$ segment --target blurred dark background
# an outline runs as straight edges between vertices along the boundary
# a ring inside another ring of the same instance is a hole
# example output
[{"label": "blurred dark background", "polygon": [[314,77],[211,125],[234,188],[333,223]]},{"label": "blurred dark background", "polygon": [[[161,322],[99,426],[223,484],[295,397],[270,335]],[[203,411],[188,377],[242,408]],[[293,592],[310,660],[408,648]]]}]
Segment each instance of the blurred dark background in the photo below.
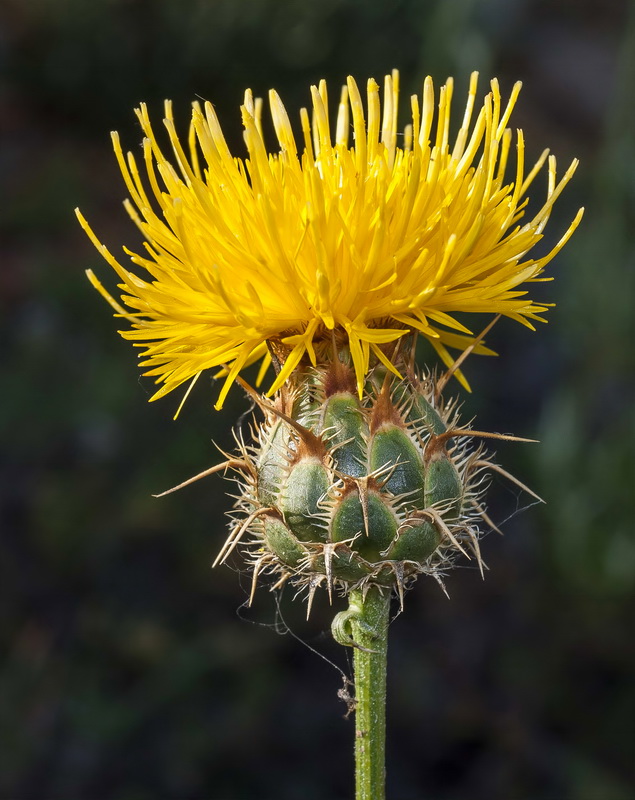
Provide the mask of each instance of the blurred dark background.
[{"label": "blurred dark background", "polygon": [[[298,800],[338,800],[352,796],[352,722],[337,695],[342,675],[309,646],[350,673],[348,656],[327,633],[333,612],[322,595],[307,623],[302,605],[259,589],[252,609],[244,608],[250,580],[237,563],[211,572],[210,563],[225,535],[226,485],[216,476],[160,501],[151,496],[217,461],[213,441],[230,448],[232,424],[247,406],[238,390],[220,414],[210,408],[217,388],[201,379],[177,422],[172,421],[179,397],[148,404],[151,385],[139,377],[133,348],[117,336],[110,310],[83,276],[90,266],[112,290],[115,280],[76,224],[72,209],[78,204],[111,250],[139,243],[120,202],[126,195],[107,135],[116,128],[130,150],[141,143],[131,108],[145,99],[157,121],[170,96],[183,123],[196,96],[212,100],[237,153],[242,153],[238,106],[248,85],[260,96],[275,85],[293,114],[309,101],[308,85],[325,76],[334,94],[349,72],[362,81],[399,67],[405,96],[419,90],[424,75],[457,77],[455,117],[460,115],[470,70],[482,72],[481,97],[491,76],[499,76],[505,94],[517,78],[525,84],[512,124],[524,128],[531,158],[549,145],[564,169],[575,155],[582,166],[552,216],[544,251],[558,239],[580,204],[588,208],[582,227],[550,270],[556,282],[540,285],[541,297],[558,303],[536,334],[503,320],[490,336],[500,358],[473,360],[466,368],[475,393],[463,396],[466,417],[478,414],[479,426],[541,439],[541,445],[501,445],[498,459],[547,499],[547,505],[517,513],[529,500],[501,480],[494,483],[489,507],[507,536],[488,535],[482,550],[491,570],[483,583],[472,564],[451,574],[449,602],[432,581],[419,581],[392,628],[389,685],[388,791],[392,800],[626,800],[635,799],[635,410],[635,104],[635,16],[628,2],[589,0],[319,0],[5,0],[0,5],[0,292],[1,314],[0,583],[0,797],[4,800]],[[544,175],[531,193],[544,192]]]}]

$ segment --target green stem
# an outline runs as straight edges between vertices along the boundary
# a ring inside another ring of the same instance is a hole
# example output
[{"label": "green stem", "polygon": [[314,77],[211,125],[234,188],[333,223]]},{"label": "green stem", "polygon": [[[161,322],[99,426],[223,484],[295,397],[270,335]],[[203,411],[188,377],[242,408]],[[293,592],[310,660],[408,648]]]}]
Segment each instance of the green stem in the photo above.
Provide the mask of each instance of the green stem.
[{"label": "green stem", "polygon": [[375,585],[367,590],[365,597],[361,591],[356,590],[349,593],[349,610],[338,615],[334,621],[333,632],[337,642],[354,646],[355,718],[356,800],[385,800],[385,744],[387,639],[390,601],[390,592],[385,590],[383,594]]}]

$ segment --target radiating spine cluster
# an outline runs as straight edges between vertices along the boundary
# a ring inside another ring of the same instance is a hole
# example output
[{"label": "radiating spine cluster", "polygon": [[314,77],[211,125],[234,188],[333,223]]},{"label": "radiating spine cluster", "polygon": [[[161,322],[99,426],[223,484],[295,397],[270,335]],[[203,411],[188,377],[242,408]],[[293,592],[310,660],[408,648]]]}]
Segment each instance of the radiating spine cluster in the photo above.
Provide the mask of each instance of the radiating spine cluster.
[{"label": "radiating spine cluster", "polygon": [[264,413],[264,422],[254,425],[254,444],[240,443],[240,456],[221,464],[240,472],[241,489],[230,534],[215,563],[223,562],[241,541],[245,544],[253,566],[253,588],[260,574],[273,573],[276,587],[288,581],[307,589],[311,600],[318,586],[349,591],[374,585],[396,589],[403,601],[403,591],[419,573],[430,574],[440,582],[458,553],[474,555],[482,572],[483,565],[479,547],[479,521],[493,527],[481,502],[490,469],[505,472],[484,456],[482,445],[473,442],[483,437],[514,438],[479,432],[459,425],[455,403],[443,404],[439,386],[431,376],[420,376],[411,365],[401,365],[408,378],[400,381],[380,364],[370,373],[361,401],[357,395],[354,370],[338,358],[323,366],[299,371],[294,381],[278,393],[272,402],[249,390]]}]

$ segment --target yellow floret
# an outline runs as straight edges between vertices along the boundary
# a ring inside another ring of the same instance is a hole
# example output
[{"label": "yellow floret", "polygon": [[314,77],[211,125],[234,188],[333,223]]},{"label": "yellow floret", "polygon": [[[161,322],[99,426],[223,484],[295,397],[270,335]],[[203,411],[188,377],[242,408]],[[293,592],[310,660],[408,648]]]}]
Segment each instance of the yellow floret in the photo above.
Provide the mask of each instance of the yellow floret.
[{"label": "yellow floret", "polygon": [[[211,368],[226,367],[226,378],[217,402],[219,408],[239,371],[260,358],[269,364],[268,342],[280,342],[289,353],[268,392],[276,392],[304,357],[316,362],[316,347],[336,334],[348,342],[360,393],[372,355],[389,364],[382,346],[414,330],[428,338],[446,363],[453,361],[446,347],[463,348],[472,340],[471,332],[453,316],[457,312],[483,312],[507,316],[530,326],[548,307],[530,299],[521,285],[536,280],[575,230],[582,216],[582,208],[556,246],[546,255],[535,259],[527,254],[540,239],[554,203],[577,168],[575,159],[558,183],[555,158],[545,151],[533,168],[525,175],[523,134],[518,130],[515,176],[506,182],[505,173],[513,135],[507,125],[521,86],[516,84],[505,106],[495,79],[474,121],[478,74],[472,74],[463,122],[453,143],[448,139],[453,80],[440,89],[437,110],[431,77],[425,79],[421,105],[417,96],[411,98],[412,121],[400,139],[397,129],[398,77],[396,70],[384,80],[383,113],[376,81],[368,80],[366,106],[352,77],[341,91],[334,137],[329,122],[326,83],[312,88],[312,120],[304,108],[300,115],[303,149],[299,151],[286,109],[276,91],[269,92],[269,107],[280,151],[269,154],[262,137],[261,104],[248,89],[241,109],[247,158],[232,157],[211,103],[194,103],[186,152],[177,135],[170,102],[166,102],[164,121],[172,151],[169,160],[159,147],[144,104],[136,111],[143,131],[144,182],[134,155],[123,153],[117,134],[113,134],[114,149],[130,196],[125,208],[144,236],[146,253],[126,252],[136,269],[123,267],[99,241],[81,214],[80,223],[120,278],[121,302],[116,302],[91,272],[90,280],[132,327],[121,335],[144,348],[141,366],[161,384],[153,400]],[[533,218],[524,220],[528,188],[546,161],[548,172],[547,199]]]}]

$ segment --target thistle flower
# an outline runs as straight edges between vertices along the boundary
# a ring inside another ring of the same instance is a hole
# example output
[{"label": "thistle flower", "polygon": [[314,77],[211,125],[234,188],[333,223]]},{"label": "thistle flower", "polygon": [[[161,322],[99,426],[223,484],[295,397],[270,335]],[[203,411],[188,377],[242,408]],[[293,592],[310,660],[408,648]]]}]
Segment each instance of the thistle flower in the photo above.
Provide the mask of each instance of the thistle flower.
[{"label": "thistle flower", "polygon": [[[132,327],[121,334],[143,350],[141,366],[161,384],[153,400],[210,369],[222,367],[227,375],[216,405],[220,407],[241,369],[261,358],[260,382],[273,356],[278,372],[267,393],[273,395],[302,363],[321,364],[335,342],[349,351],[359,398],[373,361],[400,375],[386,346],[414,331],[427,337],[448,366],[453,361],[447,347],[463,349],[474,340],[471,331],[455,317],[457,311],[502,314],[531,327],[548,308],[530,298],[524,284],[541,280],[544,268],[571,236],[582,216],[581,209],[556,246],[546,255],[531,257],[556,201],[578,165],[574,160],[558,183],[555,158],[546,151],[526,173],[523,134],[517,130],[515,175],[506,177],[513,134],[507,126],[521,87],[516,83],[505,105],[495,79],[476,116],[477,74],[472,73],[464,116],[455,139],[450,141],[451,78],[440,90],[437,105],[431,77],[424,81],[422,99],[411,96],[411,122],[400,137],[397,130],[399,77],[395,70],[384,82],[383,111],[377,82],[368,80],[366,106],[352,77],[342,89],[334,132],[330,128],[326,83],[312,88],[312,119],[305,108],[300,111],[301,148],[278,93],[269,92],[270,112],[278,142],[277,153],[267,153],[261,122],[262,103],[247,90],[241,112],[248,155],[245,159],[231,155],[212,105],[194,103],[186,148],[176,133],[171,104],[166,102],[164,122],[172,149],[172,163],[159,146],[144,104],[136,111],[144,133],[143,150],[146,186],[134,155],[123,153],[117,133],[112,134],[116,156],[130,195],[124,206],[145,237],[145,254],[126,251],[134,267],[124,267],[99,241],[79,211],[80,223],[120,278],[121,304],[112,297],[90,270],[90,281]],[[531,218],[525,219],[529,187],[547,162],[548,185],[545,203]],[[491,352],[479,342],[475,352]]]},{"label": "thistle flower", "polygon": [[[337,642],[354,646],[355,700],[342,688],[356,714],[356,800],[383,800],[387,631],[391,596],[396,592],[403,606],[404,591],[422,572],[441,580],[458,555],[473,556],[483,572],[479,541],[481,523],[493,528],[483,498],[489,472],[498,472],[527,488],[493,462],[478,442],[486,438],[514,439],[461,426],[456,405],[443,400],[442,391],[452,373],[465,383],[458,367],[470,351],[486,353],[482,333],[476,336],[454,316],[460,312],[483,312],[507,316],[531,327],[548,308],[530,298],[524,284],[541,280],[544,268],[566,242],[580,221],[581,209],[554,249],[539,258],[528,255],[540,239],[554,203],[578,166],[575,159],[558,183],[555,159],[546,151],[525,174],[523,134],[517,131],[515,175],[508,181],[506,171],[513,136],[507,125],[521,86],[516,84],[504,105],[495,79],[474,121],[478,75],[472,74],[465,112],[456,138],[450,143],[451,78],[439,92],[437,113],[431,78],[424,82],[422,102],[411,97],[412,122],[397,139],[398,72],[385,78],[382,113],[377,83],[368,81],[366,109],[352,77],[341,93],[334,135],[330,132],[326,83],[312,88],[312,121],[304,108],[300,115],[303,149],[300,153],[286,110],[274,90],[268,98],[280,152],[268,154],[263,137],[260,102],[248,90],[241,110],[248,158],[232,157],[211,104],[194,104],[186,153],[177,135],[169,102],[164,121],[173,153],[174,166],[161,151],[144,105],[137,112],[144,134],[145,185],[133,154],[125,156],[114,133],[115,153],[131,197],[125,206],[145,238],[145,255],[126,251],[141,274],[120,264],[99,241],[78,211],[82,226],[121,279],[121,304],[88,272],[93,284],[132,328],[121,333],[144,350],[141,366],[161,384],[154,399],[216,367],[227,376],[216,404],[220,408],[234,380],[242,384],[263,413],[264,421],[255,420],[251,443],[237,433],[238,452],[185,484],[213,472],[233,470],[240,483],[230,533],[216,561],[224,561],[241,542],[253,566],[253,588],[262,572],[275,575],[274,589],[289,580],[312,596],[319,585],[341,591],[349,607],[335,616],[331,629]],[[413,364],[417,334],[427,337],[450,369],[442,378]],[[239,371],[261,358],[260,381],[272,360],[277,372],[265,398],[243,382]],[[546,162],[548,166],[547,199],[534,216],[525,220],[529,188]],[[455,363],[447,347],[464,350]]]}]

